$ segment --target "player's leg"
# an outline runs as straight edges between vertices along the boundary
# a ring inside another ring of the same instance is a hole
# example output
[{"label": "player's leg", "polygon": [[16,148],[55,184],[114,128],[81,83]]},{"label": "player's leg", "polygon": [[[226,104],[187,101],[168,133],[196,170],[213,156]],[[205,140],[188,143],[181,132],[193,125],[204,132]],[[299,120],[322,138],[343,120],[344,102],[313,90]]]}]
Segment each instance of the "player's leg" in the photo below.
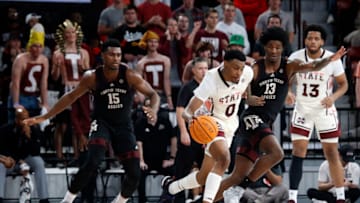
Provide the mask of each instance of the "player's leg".
[{"label": "player's leg", "polygon": [[320,140],[322,144],[323,150],[325,157],[329,164],[330,175],[334,183],[336,192],[336,196],[338,200],[345,200],[344,183],[344,170],[340,158],[338,150],[338,144],[340,135],[341,135],[339,123],[337,117],[337,113],[335,108],[330,108],[326,113],[317,119],[315,124],[317,129],[318,129]]},{"label": "player's leg", "polygon": [[292,145],[293,145],[292,152],[292,157],[289,172],[289,200],[295,203],[297,202],[298,187],[302,178],[303,165],[303,161],[306,156],[308,143],[311,136],[314,123],[311,119],[304,116],[298,111],[294,110],[290,128]]}]

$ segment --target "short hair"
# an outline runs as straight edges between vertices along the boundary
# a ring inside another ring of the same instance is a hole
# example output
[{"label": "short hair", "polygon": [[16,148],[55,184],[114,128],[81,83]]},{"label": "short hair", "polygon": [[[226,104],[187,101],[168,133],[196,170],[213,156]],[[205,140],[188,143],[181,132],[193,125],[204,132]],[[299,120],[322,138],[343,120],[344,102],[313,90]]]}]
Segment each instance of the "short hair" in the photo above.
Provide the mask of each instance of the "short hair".
[{"label": "short hair", "polygon": [[208,60],[206,58],[202,57],[196,57],[192,60],[191,64],[193,68],[194,67],[196,63],[203,62],[209,63],[208,62]]},{"label": "short hair", "polygon": [[127,5],[123,10],[124,15],[128,10],[135,10],[135,12],[137,12],[137,8],[134,4],[131,4]]},{"label": "short hair", "polygon": [[279,41],[282,43],[283,47],[286,47],[288,44],[289,43],[288,36],[287,32],[282,28],[280,27],[273,27],[266,29],[262,34],[259,39],[261,43],[261,44],[265,46],[269,41],[274,40]]},{"label": "short hair", "polygon": [[325,30],[322,26],[313,24],[308,26],[307,26],[304,32],[304,39],[306,38],[309,32],[320,32],[321,36],[321,38],[325,41],[326,41],[327,35],[326,31]]},{"label": "short hair", "polygon": [[101,52],[104,53],[108,50],[109,47],[117,47],[121,48],[120,42],[116,39],[111,38],[109,39],[103,43],[101,48]]},{"label": "short hair", "polygon": [[209,8],[207,12],[206,12],[204,17],[207,18],[209,17],[211,13],[215,13],[218,14],[218,11],[217,10],[213,8]]},{"label": "short hair", "polygon": [[282,19],[281,19],[280,15],[276,14],[273,14],[269,16],[267,20],[267,24],[269,24],[271,18],[277,18],[281,21],[279,22],[282,23]]},{"label": "short hair", "polygon": [[235,59],[245,62],[246,60],[246,56],[243,54],[244,53],[238,50],[227,50],[225,53],[224,57],[224,61],[230,61],[234,59]]},{"label": "short hair", "polygon": [[209,50],[211,52],[213,52],[215,50],[214,46],[209,42],[201,41],[197,43],[195,49],[195,55],[199,56],[197,55],[201,52],[203,52]]}]

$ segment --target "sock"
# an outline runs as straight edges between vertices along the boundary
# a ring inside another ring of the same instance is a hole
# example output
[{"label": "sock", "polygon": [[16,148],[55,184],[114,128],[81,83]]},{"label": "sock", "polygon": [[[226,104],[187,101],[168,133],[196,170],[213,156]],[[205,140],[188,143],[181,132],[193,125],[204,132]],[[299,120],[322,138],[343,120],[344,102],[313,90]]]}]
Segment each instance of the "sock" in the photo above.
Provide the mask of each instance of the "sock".
[{"label": "sock", "polygon": [[247,177],[243,178],[245,179],[238,185],[245,189],[249,186],[249,185],[254,183],[255,182],[251,180]]},{"label": "sock", "polygon": [[303,170],[302,172],[303,166],[303,162],[304,158],[299,157],[295,156],[292,156],[292,159],[289,171],[289,186],[290,190],[297,190],[299,186],[299,184],[302,178],[302,176]]},{"label": "sock", "polygon": [[203,200],[204,201],[211,203],[213,202],[216,194],[220,186],[220,185],[222,178],[223,177],[215,173],[211,172],[208,175],[206,180],[204,193]]},{"label": "sock", "polygon": [[290,189],[289,192],[289,200],[291,200],[295,201],[295,203],[297,202],[297,198],[298,190],[294,190]]},{"label": "sock", "polygon": [[337,200],[345,200],[345,196],[344,187],[337,187],[335,188]]},{"label": "sock", "polygon": [[195,188],[201,186],[198,182],[196,178],[198,171],[196,171],[191,173],[187,176],[185,176],[185,177],[170,184],[168,190],[170,194],[177,194],[177,193],[186,189],[190,189]]},{"label": "sock", "polygon": [[63,202],[72,203],[76,197],[76,194],[70,193],[72,192],[67,191],[62,201]]},{"label": "sock", "polygon": [[112,202],[113,203],[126,203],[129,198],[124,198],[121,194],[120,192]]}]

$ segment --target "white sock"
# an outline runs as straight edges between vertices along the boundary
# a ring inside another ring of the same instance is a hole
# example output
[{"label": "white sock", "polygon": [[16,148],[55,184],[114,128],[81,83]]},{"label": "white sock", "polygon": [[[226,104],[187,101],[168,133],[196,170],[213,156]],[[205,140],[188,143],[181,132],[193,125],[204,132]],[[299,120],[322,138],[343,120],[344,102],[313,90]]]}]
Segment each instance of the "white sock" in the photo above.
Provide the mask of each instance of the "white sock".
[{"label": "white sock", "polygon": [[211,172],[208,175],[206,180],[204,193],[203,200],[204,201],[211,203],[213,202],[217,192],[220,186],[222,178],[223,177],[215,173]]},{"label": "white sock", "polygon": [[335,188],[337,200],[345,200],[345,196],[344,187],[337,187]]},{"label": "white sock", "polygon": [[73,202],[76,197],[76,194],[70,193],[72,192],[67,191],[62,201],[62,202],[71,203]]},{"label": "white sock", "polygon": [[116,197],[111,203],[126,203],[127,202],[129,198],[124,198],[121,194],[120,192]]},{"label": "white sock", "polygon": [[170,194],[177,194],[177,193],[186,189],[190,189],[195,188],[201,186],[198,182],[196,178],[196,173],[197,175],[198,171],[194,171],[196,172],[193,172],[181,179],[174,182],[169,185],[169,189],[168,189]]},{"label": "white sock", "polygon": [[295,202],[296,203],[297,203],[297,198],[298,190],[294,190],[290,189],[289,192],[289,200],[294,200]]}]

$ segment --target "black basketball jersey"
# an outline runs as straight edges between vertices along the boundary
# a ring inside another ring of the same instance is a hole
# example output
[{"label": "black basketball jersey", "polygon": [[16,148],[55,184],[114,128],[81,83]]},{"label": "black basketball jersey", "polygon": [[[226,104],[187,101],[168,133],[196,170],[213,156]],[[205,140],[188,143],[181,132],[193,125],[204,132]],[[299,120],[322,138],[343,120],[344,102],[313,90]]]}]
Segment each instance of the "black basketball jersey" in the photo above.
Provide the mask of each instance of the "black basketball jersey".
[{"label": "black basketball jersey", "polygon": [[258,75],[251,83],[251,89],[252,95],[265,97],[265,102],[264,106],[249,106],[246,112],[252,112],[258,115],[266,122],[273,122],[280,111],[283,107],[288,91],[288,79],[286,71],[286,60],[283,58],[280,64],[280,68],[275,72],[271,73],[265,73],[265,60],[263,59],[257,62],[259,69]]},{"label": "black basketball jersey", "polygon": [[94,97],[94,102],[93,119],[100,119],[112,124],[132,124],[131,115],[131,110],[133,102],[134,91],[129,85],[126,79],[126,73],[127,67],[121,64],[119,67],[119,72],[117,80],[110,82],[106,81],[103,71],[103,67],[96,68],[96,88],[93,93]]}]

